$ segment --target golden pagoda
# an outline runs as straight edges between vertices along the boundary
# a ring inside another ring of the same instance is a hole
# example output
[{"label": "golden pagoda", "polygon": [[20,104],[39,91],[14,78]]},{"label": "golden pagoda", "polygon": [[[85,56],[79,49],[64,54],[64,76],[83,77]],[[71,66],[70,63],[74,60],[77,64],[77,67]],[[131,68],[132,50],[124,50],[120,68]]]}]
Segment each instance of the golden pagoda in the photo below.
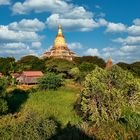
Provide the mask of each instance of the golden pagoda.
[{"label": "golden pagoda", "polygon": [[60,24],[58,27],[58,33],[56,37],[52,48],[48,51],[44,53],[43,57],[46,58],[44,57],[49,57],[60,58],[68,60],[73,60],[74,57],[76,57],[76,54],[68,49],[67,45],[65,41],[65,39],[62,32],[62,27]]}]

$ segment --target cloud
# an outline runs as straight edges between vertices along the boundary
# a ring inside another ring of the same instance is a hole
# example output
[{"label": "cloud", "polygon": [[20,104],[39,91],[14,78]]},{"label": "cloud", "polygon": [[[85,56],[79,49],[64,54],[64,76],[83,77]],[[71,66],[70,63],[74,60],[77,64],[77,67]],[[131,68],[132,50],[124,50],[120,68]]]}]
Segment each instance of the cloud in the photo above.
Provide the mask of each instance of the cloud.
[{"label": "cloud", "polygon": [[119,38],[112,40],[115,42],[125,44],[140,44],[140,36],[129,36],[126,38]]},{"label": "cloud", "polygon": [[99,56],[100,55],[97,48],[90,48],[87,50],[86,51],[84,54],[86,55],[95,56]]},{"label": "cloud", "polygon": [[62,0],[25,0],[23,3],[19,2],[15,3],[12,9],[14,14],[26,14],[32,11],[37,12],[50,12],[51,15],[47,18],[46,23],[50,29],[55,28],[56,28],[59,23],[61,23],[64,29],[64,30],[71,31],[88,31],[92,30],[97,27],[98,27],[97,23],[93,20],[93,13],[86,10],[84,7],[75,5],[70,3],[70,2]]},{"label": "cloud", "polygon": [[0,55],[4,57],[8,57],[9,56],[14,57],[18,59],[22,57],[22,56],[29,55],[41,55],[43,50],[42,49],[38,50],[30,45],[31,44],[19,42],[14,42],[12,43],[0,43]]},{"label": "cloud", "polygon": [[122,32],[126,31],[126,26],[124,24],[120,23],[115,23],[109,22],[107,26],[106,32]]},{"label": "cloud", "polygon": [[26,0],[22,3],[21,2],[17,2],[13,5],[12,9],[14,14],[26,14],[32,11],[37,12],[35,13],[42,12],[46,12],[57,13],[55,12],[59,13],[63,13],[68,11],[74,6],[70,4],[69,4],[63,0]]},{"label": "cloud", "polygon": [[46,23],[50,29],[55,28],[56,28],[59,23],[61,23],[64,29],[64,30],[69,31],[89,31],[93,30],[93,29],[98,27],[98,25],[93,19],[93,13],[87,11],[82,7],[75,7],[71,8],[68,12],[64,13],[56,13],[51,15],[47,18]]},{"label": "cloud", "polygon": [[[40,54],[44,51],[43,50],[41,47],[41,42],[42,36],[38,35],[35,31],[39,31],[39,28],[41,28],[39,25],[40,24],[38,20],[35,20],[35,22],[31,20],[27,20],[27,24],[24,26],[25,25],[20,23],[22,23],[26,21],[26,20],[22,20],[22,21],[18,23],[16,22],[14,22],[16,26],[13,26],[13,23],[10,24],[6,26],[2,25],[0,25],[0,41],[1,39],[0,46],[0,55],[5,57],[8,56],[12,56],[16,58],[19,58],[23,56],[32,54],[33,55],[42,55]],[[39,23],[38,26],[37,26],[36,22],[38,22]]]},{"label": "cloud", "polygon": [[[124,61],[123,62],[129,63],[136,62],[134,61],[140,60],[140,54],[139,56],[140,52],[140,46],[138,45],[121,45],[123,46],[111,47],[102,49],[100,53],[102,57],[103,55],[104,59],[106,59],[110,56],[108,55],[111,55],[112,59],[113,57],[114,63],[120,62]],[[110,54],[109,51],[108,50],[110,49]]]},{"label": "cloud", "polygon": [[72,42],[74,43],[68,43],[68,48],[73,50],[80,49],[83,47],[81,43],[77,42]]},{"label": "cloud", "polygon": [[3,56],[12,56],[23,55],[29,53],[29,46],[26,44],[20,42],[18,43],[13,42],[15,43],[0,43],[0,54]]},{"label": "cloud", "polygon": [[132,35],[140,35],[140,26],[133,25],[129,27],[128,28],[128,33]]},{"label": "cloud", "polygon": [[120,33],[125,32],[132,35],[140,35],[140,19],[138,19],[138,18],[133,20],[134,25],[128,27],[122,23],[115,23],[104,20],[106,19],[100,18],[99,17],[98,22],[99,26],[106,26],[106,28],[105,32],[116,33]]},{"label": "cloud", "polygon": [[98,16],[96,17],[102,18],[106,16],[106,14],[102,12],[101,12],[95,16]]},{"label": "cloud", "polygon": [[98,20],[97,18],[97,23],[98,27],[102,27],[100,26],[106,27],[105,32],[110,33],[118,33],[127,32],[127,26],[122,23],[116,23],[110,22],[106,20],[103,18],[99,18]]},{"label": "cloud", "polygon": [[134,46],[130,45],[125,45],[127,46],[123,46],[120,50],[127,53],[134,53],[138,51],[140,52],[139,49],[140,51],[140,46],[138,46],[132,45]]},{"label": "cloud", "polygon": [[96,10],[97,9],[101,9],[100,5],[95,5]]},{"label": "cloud", "polygon": [[1,43],[0,45],[2,46],[0,48],[3,49],[9,49],[13,50],[18,49],[23,50],[27,48],[27,47],[24,43],[18,42],[20,43],[14,43],[16,42],[12,43]]},{"label": "cloud", "polygon": [[32,48],[36,49],[40,49],[41,45],[41,42],[32,42]]},{"label": "cloud", "polygon": [[0,5],[9,5],[10,4],[10,0],[0,0]]},{"label": "cloud", "polygon": [[133,23],[138,26],[140,26],[140,19],[138,18],[137,18],[133,20]]},{"label": "cloud", "polygon": [[138,18],[133,20],[134,25],[133,25],[129,27],[128,28],[127,30],[129,34],[134,35],[140,35],[140,19]]},{"label": "cloud", "polygon": [[45,24],[37,19],[37,18],[33,19],[23,19],[19,22],[14,22],[9,24],[8,28],[11,30],[20,31],[32,31],[30,32],[34,31],[32,32],[37,31],[41,31],[45,28]]},{"label": "cloud", "polygon": [[2,26],[4,25],[0,26],[0,38],[1,42],[26,42],[37,41],[41,39],[41,37],[37,34],[34,32],[20,31],[16,31],[8,29],[8,26]]},{"label": "cloud", "polygon": [[62,16],[64,15],[55,14],[51,15],[50,17],[48,17],[46,22],[48,26],[48,27],[52,29],[57,27],[58,23],[62,23],[61,24],[64,29],[64,30],[69,31],[89,31],[93,29],[94,28],[98,27],[98,26],[95,21],[91,18],[86,18],[88,19],[83,18],[79,18],[75,19],[74,17],[74,19],[70,18],[68,19],[67,17],[67,19]]},{"label": "cloud", "polygon": [[108,21],[107,21],[103,18],[99,18],[97,22],[98,24],[98,26],[108,26]]},{"label": "cloud", "polygon": [[[140,32],[140,20],[138,19],[134,19],[136,20],[133,20],[134,25],[130,26],[126,28],[126,33],[128,33],[125,38],[121,37],[114,39],[113,42],[119,43],[120,46],[116,47],[115,48],[115,49],[111,51],[111,53],[116,62],[120,61],[124,61],[129,63],[132,62],[140,60]],[[108,53],[104,53],[104,57],[105,55],[106,54]]]}]

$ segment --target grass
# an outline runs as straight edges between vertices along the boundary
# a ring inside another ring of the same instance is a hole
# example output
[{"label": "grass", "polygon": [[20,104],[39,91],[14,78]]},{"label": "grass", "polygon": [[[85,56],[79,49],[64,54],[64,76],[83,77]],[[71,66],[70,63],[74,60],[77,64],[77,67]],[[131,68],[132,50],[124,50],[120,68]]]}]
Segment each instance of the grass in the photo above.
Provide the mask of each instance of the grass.
[{"label": "grass", "polygon": [[62,87],[55,91],[52,90],[48,91],[42,91],[30,94],[29,97],[24,105],[23,104],[22,111],[26,111],[29,109],[33,110],[41,115],[42,114],[48,117],[52,117],[56,119],[56,121],[60,122],[62,126],[64,126],[68,124],[66,123],[77,124],[81,122],[81,121],[80,117],[76,115],[76,113],[74,109],[74,104],[78,96],[80,91],[79,90],[75,88],[71,89],[70,87]]}]

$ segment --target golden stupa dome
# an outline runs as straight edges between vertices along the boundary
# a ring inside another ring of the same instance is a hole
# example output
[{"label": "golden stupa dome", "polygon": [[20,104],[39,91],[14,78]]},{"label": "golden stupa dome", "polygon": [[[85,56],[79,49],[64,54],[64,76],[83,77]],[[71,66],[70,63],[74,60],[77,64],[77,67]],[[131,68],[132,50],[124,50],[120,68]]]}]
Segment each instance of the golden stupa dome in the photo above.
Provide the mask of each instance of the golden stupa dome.
[{"label": "golden stupa dome", "polygon": [[54,46],[52,46],[56,49],[61,48],[61,47],[66,48],[67,47],[64,36],[63,35],[62,31],[62,27],[60,24],[58,27],[58,33],[54,42]]}]

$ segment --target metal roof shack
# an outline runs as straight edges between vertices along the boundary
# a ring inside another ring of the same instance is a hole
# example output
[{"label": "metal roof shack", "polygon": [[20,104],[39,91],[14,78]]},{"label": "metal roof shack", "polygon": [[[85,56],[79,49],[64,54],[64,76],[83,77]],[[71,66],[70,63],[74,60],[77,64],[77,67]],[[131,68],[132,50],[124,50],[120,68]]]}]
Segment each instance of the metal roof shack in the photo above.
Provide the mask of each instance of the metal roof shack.
[{"label": "metal roof shack", "polygon": [[17,78],[18,82],[22,84],[37,84],[37,82],[38,84],[37,79],[43,76],[43,73],[40,71],[23,71],[21,75],[19,75],[21,76]]}]

